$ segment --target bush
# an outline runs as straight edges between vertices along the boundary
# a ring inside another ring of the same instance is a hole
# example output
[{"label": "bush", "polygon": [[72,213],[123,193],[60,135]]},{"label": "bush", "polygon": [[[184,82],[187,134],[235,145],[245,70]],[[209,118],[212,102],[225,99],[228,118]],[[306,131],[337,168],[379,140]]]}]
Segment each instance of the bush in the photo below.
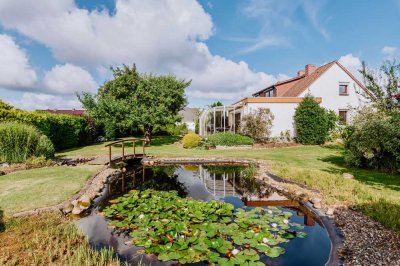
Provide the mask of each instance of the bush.
[{"label": "bush", "polygon": [[45,112],[41,112],[37,111],[33,112],[15,109],[10,109],[0,108],[0,121],[16,121],[32,125],[38,129],[51,140],[56,150],[60,150],[67,149],[87,144],[93,141],[94,137],[91,128],[85,118],[75,116],[59,114],[52,114]]},{"label": "bush", "polygon": [[221,145],[224,146],[246,145],[251,145],[254,143],[253,139],[247,136],[242,135],[229,132],[227,133],[217,133],[213,134],[208,137],[208,143],[213,146]]},{"label": "bush", "polygon": [[26,160],[25,162],[26,166],[28,169],[45,167],[46,166],[51,166],[53,161],[46,159],[46,157],[42,155],[43,156],[33,156]]},{"label": "bush", "polygon": [[186,148],[194,148],[199,146],[200,142],[201,139],[199,135],[194,133],[189,133],[184,136],[182,141],[183,143],[183,147]]},{"label": "bush", "polygon": [[48,138],[40,133],[35,127],[21,123],[15,122],[8,122],[4,123],[0,123],[0,160],[10,162],[21,162],[26,160],[32,156],[44,156],[49,158],[54,156],[54,147]]},{"label": "bush", "polygon": [[256,112],[246,115],[242,118],[241,125],[241,129],[242,134],[250,137],[256,141],[259,142],[263,141],[270,137],[271,131],[272,123],[274,116],[268,108],[259,108]]},{"label": "bush", "polygon": [[297,135],[297,139],[299,143],[306,144],[323,144],[327,139],[330,133],[335,127],[337,119],[336,115],[333,111],[329,111],[319,106],[319,103],[316,102],[314,97],[307,95],[303,100],[296,109],[295,114],[295,126]]},{"label": "bush", "polygon": [[346,161],[351,165],[359,167],[373,168],[395,172],[400,170],[400,111],[389,112],[379,111],[370,107],[364,107],[353,119],[352,124],[346,127],[342,135],[344,141],[344,145],[347,152]]}]

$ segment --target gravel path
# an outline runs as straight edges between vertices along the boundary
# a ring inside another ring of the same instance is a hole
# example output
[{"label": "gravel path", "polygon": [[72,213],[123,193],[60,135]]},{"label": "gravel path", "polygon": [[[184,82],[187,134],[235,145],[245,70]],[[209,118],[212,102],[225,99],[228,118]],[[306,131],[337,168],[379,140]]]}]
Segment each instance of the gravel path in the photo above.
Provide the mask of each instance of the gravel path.
[{"label": "gravel path", "polygon": [[335,220],[337,224],[342,231],[345,237],[343,255],[345,259],[345,265],[363,265],[381,265],[400,266],[400,235],[383,227],[383,226],[362,214],[358,212],[348,209],[340,209],[335,212]]}]

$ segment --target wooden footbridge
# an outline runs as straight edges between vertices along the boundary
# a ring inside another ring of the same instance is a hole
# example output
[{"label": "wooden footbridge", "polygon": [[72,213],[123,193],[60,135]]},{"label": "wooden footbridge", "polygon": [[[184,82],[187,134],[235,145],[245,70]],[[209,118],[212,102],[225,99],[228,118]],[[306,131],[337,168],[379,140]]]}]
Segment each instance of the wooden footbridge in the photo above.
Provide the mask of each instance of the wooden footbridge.
[{"label": "wooden footbridge", "polygon": [[[135,138],[131,138],[127,139],[124,139],[112,142],[104,146],[109,148],[108,149],[108,162],[110,166],[118,162],[123,161],[134,159],[141,159],[145,157],[146,157],[146,153],[145,149],[146,145],[146,139]],[[112,153],[112,147],[121,147],[122,149],[122,153],[121,155],[113,156]],[[137,142],[141,142],[141,147],[136,144]],[[128,149],[130,148],[131,152],[130,154]],[[136,152],[138,151],[139,153]]]}]

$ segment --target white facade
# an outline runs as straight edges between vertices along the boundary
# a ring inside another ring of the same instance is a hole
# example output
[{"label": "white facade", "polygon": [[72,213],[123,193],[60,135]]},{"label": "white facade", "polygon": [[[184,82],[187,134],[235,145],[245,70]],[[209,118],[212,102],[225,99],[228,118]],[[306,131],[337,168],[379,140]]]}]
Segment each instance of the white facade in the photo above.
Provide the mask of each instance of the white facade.
[{"label": "white facade", "polygon": [[299,104],[295,103],[249,103],[244,106],[244,114],[255,112],[258,108],[267,108],[271,111],[274,116],[274,119],[272,125],[271,132],[271,136],[275,137],[280,136],[280,133],[285,131],[290,130],[291,135],[295,135],[294,128],[294,121],[293,116],[294,118],[295,110]]},{"label": "white facade", "polygon": [[[309,88],[299,95],[299,97],[305,97],[309,93],[314,96],[322,98],[321,106],[329,110],[333,110],[338,115],[339,110],[348,111],[350,112],[352,108],[357,108],[362,105],[362,99],[359,93],[362,89],[355,81],[355,80],[346,73],[341,67],[335,64],[331,67],[316,80],[311,84]],[[348,86],[348,95],[339,95],[339,84],[344,84]]]},{"label": "white facade", "polygon": [[[347,121],[351,121],[351,112],[362,105],[362,98],[360,93],[362,89],[352,77],[337,64],[334,64],[328,69],[312,83],[303,92],[299,94],[297,98],[302,98],[309,94],[310,94],[317,98],[320,97],[322,100],[320,104],[323,107],[329,110],[333,110],[338,116],[340,111],[347,112]],[[259,108],[269,108],[274,115],[275,118],[273,122],[271,137],[279,137],[281,133],[289,129],[293,136],[296,136],[294,118],[295,110],[299,103],[270,103],[272,102],[264,103],[259,102],[257,103],[250,102],[245,104],[243,107],[243,115],[253,112]],[[347,85],[347,95],[340,95],[339,90],[339,85]],[[276,97],[283,99],[286,97]],[[261,98],[269,98],[267,97],[258,97]]]}]

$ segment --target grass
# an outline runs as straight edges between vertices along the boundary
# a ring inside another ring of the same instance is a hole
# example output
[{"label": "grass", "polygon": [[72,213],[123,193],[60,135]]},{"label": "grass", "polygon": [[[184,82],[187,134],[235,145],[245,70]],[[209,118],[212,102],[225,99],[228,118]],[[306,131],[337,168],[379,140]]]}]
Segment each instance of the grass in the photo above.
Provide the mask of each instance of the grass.
[{"label": "grass", "polygon": [[5,222],[6,230],[0,234],[0,265],[84,265],[97,265],[99,266],[120,265],[120,261],[114,257],[112,250],[108,249],[96,250],[92,249],[84,237],[79,233],[74,225],[63,220],[58,214],[51,213],[25,218],[11,219]]},{"label": "grass", "polygon": [[83,166],[70,167],[64,166],[47,167],[16,172],[0,176],[0,206],[4,211],[6,215],[10,215],[16,212],[27,210],[39,207],[49,206],[60,203],[81,189],[88,178],[101,168],[97,166],[81,165]]},{"label": "grass", "polygon": [[[306,185],[322,192],[324,196],[324,203],[328,205],[343,205],[352,206],[391,229],[400,232],[400,175],[389,174],[376,171],[351,168],[346,165],[344,159],[344,151],[342,147],[338,146],[323,147],[319,146],[304,146],[281,148],[241,150],[215,150],[193,149],[183,149],[180,144],[175,143],[179,139],[171,137],[155,137],[151,146],[146,148],[148,155],[175,157],[206,157],[210,156],[250,158],[271,160],[271,171],[280,176]],[[59,155],[104,155],[108,152],[103,143],[63,152]],[[342,178],[342,173],[350,173],[354,175],[354,180]],[[113,147],[114,156],[121,153],[121,147]]]}]

